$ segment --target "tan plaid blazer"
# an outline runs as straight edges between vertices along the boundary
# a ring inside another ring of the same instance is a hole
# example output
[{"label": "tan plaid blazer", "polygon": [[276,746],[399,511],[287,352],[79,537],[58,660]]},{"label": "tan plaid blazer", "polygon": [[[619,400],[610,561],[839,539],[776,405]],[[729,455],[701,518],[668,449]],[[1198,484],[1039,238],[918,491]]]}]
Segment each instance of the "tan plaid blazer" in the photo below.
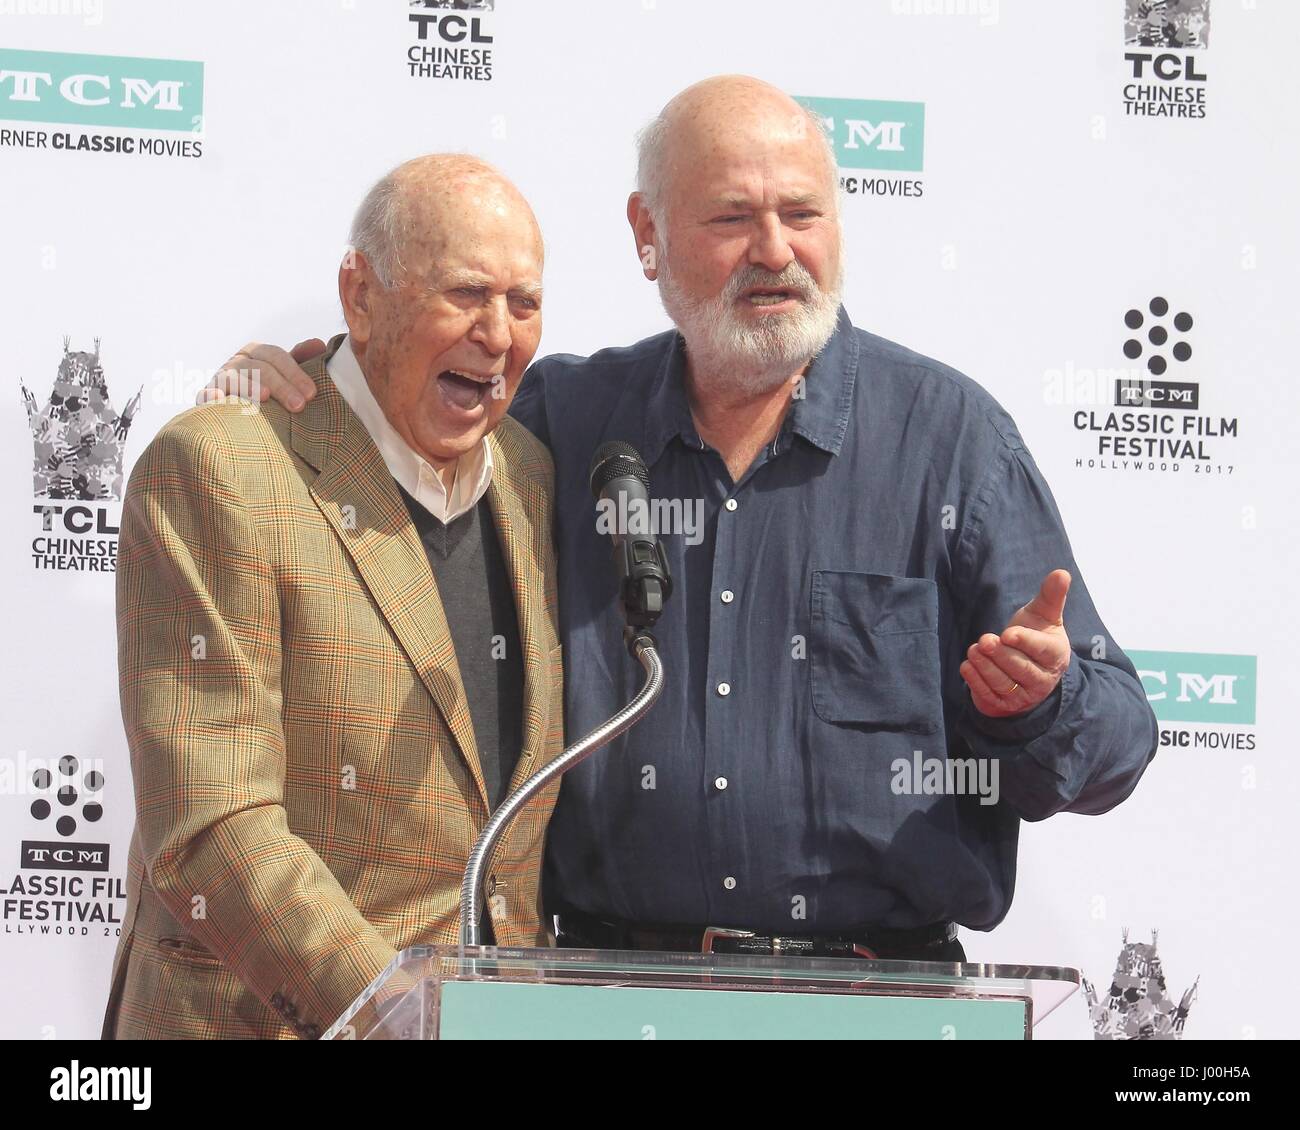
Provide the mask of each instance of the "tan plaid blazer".
[{"label": "tan plaid blazer", "polygon": [[[167,424],[143,453],[129,481],[121,526],[117,586],[120,690],[138,814],[129,854],[128,901],[104,1025],[104,1038],[285,1038],[319,1035],[405,946],[456,941],[461,871],[489,809],[468,705],[434,577],[404,501],[369,435],[326,376],[323,357],[306,366],[319,391],[301,415],[233,401],[191,409]],[[524,735],[515,784],[561,752],[562,682],[551,535],[553,467],[548,451],[509,417],[489,437],[495,467],[488,497],[513,584],[524,656]],[[553,785],[523,810],[490,862],[492,924],[501,946],[547,944],[540,918],[539,878],[544,832],[559,786]]]}]

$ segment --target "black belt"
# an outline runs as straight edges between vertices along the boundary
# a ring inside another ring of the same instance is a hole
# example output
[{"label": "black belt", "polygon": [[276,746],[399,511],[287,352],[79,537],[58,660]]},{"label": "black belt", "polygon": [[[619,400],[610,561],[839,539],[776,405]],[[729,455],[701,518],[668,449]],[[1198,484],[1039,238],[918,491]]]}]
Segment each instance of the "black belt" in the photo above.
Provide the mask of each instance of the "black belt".
[{"label": "black belt", "polygon": [[812,957],[843,957],[880,958],[920,956],[921,951],[956,939],[956,923],[942,923],[911,929],[866,928],[838,934],[775,935],[722,927],[676,927],[603,920],[580,912],[564,911],[558,915],[558,941],[561,946],[583,948]]}]

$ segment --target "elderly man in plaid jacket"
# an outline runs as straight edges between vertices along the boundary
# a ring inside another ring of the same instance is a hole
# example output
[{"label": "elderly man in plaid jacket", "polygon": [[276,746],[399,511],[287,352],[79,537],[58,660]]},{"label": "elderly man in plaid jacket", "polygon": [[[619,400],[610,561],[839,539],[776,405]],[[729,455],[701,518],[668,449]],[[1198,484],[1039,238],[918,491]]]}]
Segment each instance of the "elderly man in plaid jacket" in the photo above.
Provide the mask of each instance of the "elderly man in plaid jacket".
[{"label": "elderly man in plaid jacket", "polygon": [[[469,157],[433,156],[406,163],[379,182],[360,207],[338,285],[348,328],[308,370],[318,391],[301,414],[234,400],[193,409],[164,426],[134,469],[124,504],[117,591],[121,698],[133,769],[138,817],[130,851],[128,904],[104,1026],[106,1038],[318,1036],[407,945],[455,941],[461,872],[478,831],[509,788],[558,754],[562,744],[562,666],[557,634],[551,525],[552,462],[544,447],[504,413],[540,339],[542,246],[534,215],[516,189],[491,168]],[[555,785],[527,806],[490,861],[489,929],[501,945],[542,945],[538,867]]]}]

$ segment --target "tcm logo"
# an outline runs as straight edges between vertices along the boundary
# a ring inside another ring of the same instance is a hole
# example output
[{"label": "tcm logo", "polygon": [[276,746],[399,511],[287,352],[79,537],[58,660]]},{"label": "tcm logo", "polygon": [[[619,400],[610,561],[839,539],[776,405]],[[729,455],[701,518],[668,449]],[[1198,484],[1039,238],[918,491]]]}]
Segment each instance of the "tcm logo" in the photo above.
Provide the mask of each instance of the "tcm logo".
[{"label": "tcm logo", "polygon": [[1256,694],[1256,656],[1248,656],[1193,653],[1129,651],[1129,657],[1136,667],[1149,702],[1158,720],[1250,725],[1255,724]]},{"label": "tcm logo", "polygon": [[796,101],[818,115],[834,146],[839,167],[847,168],[918,172],[923,169],[924,145],[924,103],[796,97]]},{"label": "tcm logo", "polygon": [[155,130],[198,131],[202,125],[203,99],[203,64],[199,62],[0,49],[0,119],[100,126],[134,127]]},{"label": "tcm logo", "polygon": [[61,844],[56,842],[22,841],[21,846],[20,868],[31,870],[107,871],[109,867],[109,845],[88,843],[76,844]]},{"label": "tcm logo", "polygon": [[1116,404],[1125,407],[1143,407],[1194,410],[1199,408],[1199,385],[1195,383],[1119,379],[1116,383]]}]

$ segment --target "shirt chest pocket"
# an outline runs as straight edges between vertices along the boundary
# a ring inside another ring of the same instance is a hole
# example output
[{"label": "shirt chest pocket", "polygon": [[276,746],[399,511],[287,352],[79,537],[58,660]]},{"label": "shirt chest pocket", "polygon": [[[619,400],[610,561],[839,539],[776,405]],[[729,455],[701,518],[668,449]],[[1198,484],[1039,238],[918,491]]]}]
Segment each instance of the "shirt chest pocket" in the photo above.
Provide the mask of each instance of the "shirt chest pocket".
[{"label": "shirt chest pocket", "polygon": [[942,724],[942,709],[938,630],[938,595],[936,583],[927,579],[841,571],[814,571],[812,578],[810,651],[812,704],[817,715],[826,722],[926,733],[936,733]]}]

